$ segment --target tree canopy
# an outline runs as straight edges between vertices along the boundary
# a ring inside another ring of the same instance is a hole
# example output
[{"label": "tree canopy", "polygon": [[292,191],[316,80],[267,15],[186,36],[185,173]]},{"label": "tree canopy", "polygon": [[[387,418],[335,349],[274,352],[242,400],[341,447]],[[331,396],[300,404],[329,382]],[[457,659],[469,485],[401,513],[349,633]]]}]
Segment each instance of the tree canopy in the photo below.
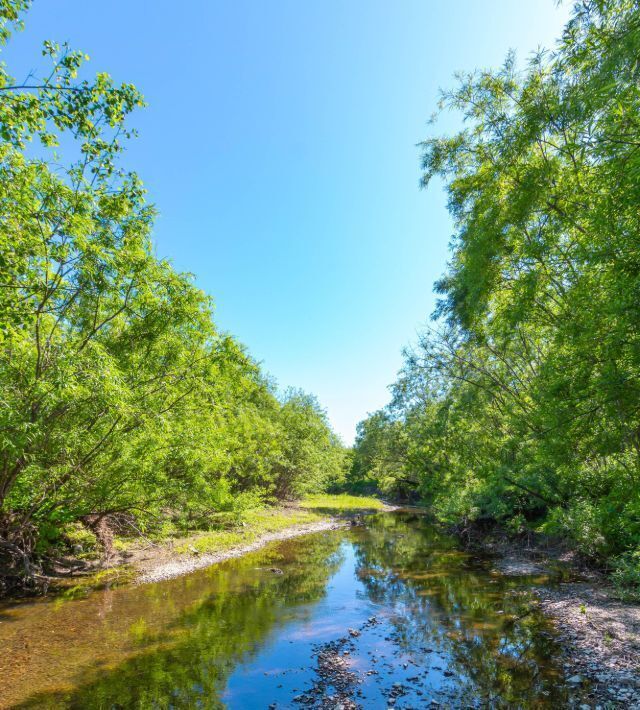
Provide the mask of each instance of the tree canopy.
[{"label": "tree canopy", "polygon": [[[137,174],[122,169],[120,155],[134,132],[127,126],[130,113],[145,104],[141,94],[132,84],[115,84],[108,74],[88,75],[85,54],[46,40],[42,54],[50,66],[42,75],[16,81],[0,64],[0,561],[30,573],[34,551],[42,550],[59,535],[64,523],[126,512],[148,522],[161,515],[202,520],[210,513],[320,489],[342,470],[342,445],[331,431],[324,412],[314,399],[296,391],[281,397],[269,378],[234,338],[216,329],[210,298],[194,286],[191,275],[176,272],[169,263],[154,256],[152,234],[155,211]],[[8,42],[29,3],[22,0],[2,0],[0,7],[0,42]]]},{"label": "tree canopy", "polygon": [[454,135],[434,136],[421,143],[424,186],[437,176],[444,181],[455,226],[450,263],[435,288],[440,296],[433,326],[426,329],[416,346],[408,349],[388,408],[362,423],[355,456],[359,476],[371,476],[393,491],[415,481],[411,489],[430,503],[441,518],[451,521],[488,518],[571,536],[583,551],[594,556],[633,554],[640,543],[640,23],[640,10],[633,0],[588,0],[578,3],[554,51],[537,53],[522,69],[510,55],[500,69],[462,75],[457,86],[442,96],[441,110],[455,110],[465,121]]}]

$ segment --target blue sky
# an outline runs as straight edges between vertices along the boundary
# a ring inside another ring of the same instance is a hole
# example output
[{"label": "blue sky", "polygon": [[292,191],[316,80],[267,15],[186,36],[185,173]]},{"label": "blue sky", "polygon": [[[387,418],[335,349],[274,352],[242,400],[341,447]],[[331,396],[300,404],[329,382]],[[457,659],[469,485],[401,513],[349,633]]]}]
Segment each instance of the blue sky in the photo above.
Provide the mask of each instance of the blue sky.
[{"label": "blue sky", "polygon": [[[133,120],[141,135],[129,147],[125,162],[140,174],[160,212],[155,231],[157,254],[171,259],[178,269],[195,273],[198,285],[214,297],[218,326],[235,334],[283,387],[299,386],[318,395],[337,432],[350,444],[358,420],[388,402],[388,389],[401,363],[401,348],[412,340],[435,306],[432,285],[445,267],[452,228],[440,186],[421,192],[418,142],[434,131],[426,122],[436,105],[439,89],[452,86],[454,72],[499,65],[510,48],[523,60],[537,47],[552,47],[569,13],[568,2],[558,8],[553,0],[292,1],[128,0],[35,0],[22,31],[3,54],[11,72],[19,78],[38,65],[41,40],[67,41],[91,55],[91,71],[108,71],[118,80],[136,83],[150,105]],[[440,120],[439,131],[454,130],[456,118]]]}]

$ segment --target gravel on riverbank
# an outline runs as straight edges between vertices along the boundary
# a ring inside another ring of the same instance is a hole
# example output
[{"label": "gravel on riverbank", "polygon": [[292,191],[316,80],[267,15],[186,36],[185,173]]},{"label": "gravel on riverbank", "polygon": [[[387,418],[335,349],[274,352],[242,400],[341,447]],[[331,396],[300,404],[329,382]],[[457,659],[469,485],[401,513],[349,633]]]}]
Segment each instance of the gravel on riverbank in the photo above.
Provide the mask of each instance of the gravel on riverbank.
[{"label": "gravel on riverbank", "polygon": [[[611,708],[640,708],[640,604],[619,601],[603,576],[588,566],[568,548],[551,544],[546,539],[539,543],[527,541],[526,545],[519,545],[517,540],[497,538],[483,548],[495,556],[492,567],[502,574],[510,576],[531,576],[547,578],[534,592],[542,610],[554,623],[562,650],[565,676],[579,694],[587,697],[588,703],[579,707],[604,709]],[[553,582],[561,568],[565,575],[583,581]]]},{"label": "gravel on riverbank", "polygon": [[536,592],[543,610],[552,619],[557,627],[563,649],[565,673],[570,683],[579,686],[586,686],[593,707],[620,707],[635,708],[640,707],[640,605],[621,602],[614,599],[606,588],[582,581],[541,588]]},{"label": "gravel on riverbank", "polygon": [[247,544],[215,553],[206,553],[197,555],[189,554],[183,554],[176,556],[174,552],[169,560],[162,556],[153,556],[149,559],[139,561],[134,565],[140,573],[136,580],[136,584],[142,584],[156,582],[184,575],[199,569],[205,568],[231,558],[235,558],[257,550],[271,542],[286,540],[303,535],[342,528],[348,526],[350,522],[334,519],[328,519],[313,523],[297,525],[275,532],[266,534]]}]

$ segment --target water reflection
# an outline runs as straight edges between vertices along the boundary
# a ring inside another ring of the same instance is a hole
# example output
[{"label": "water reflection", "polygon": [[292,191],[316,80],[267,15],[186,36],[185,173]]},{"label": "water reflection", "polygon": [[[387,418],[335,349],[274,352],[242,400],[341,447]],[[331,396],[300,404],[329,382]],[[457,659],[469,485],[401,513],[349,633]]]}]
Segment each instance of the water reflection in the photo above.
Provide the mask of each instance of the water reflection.
[{"label": "water reflection", "polygon": [[472,705],[518,707],[541,706],[558,707],[567,699],[560,670],[554,660],[558,650],[549,626],[531,605],[531,598],[524,583],[489,574],[485,566],[457,549],[453,540],[441,535],[418,520],[385,516],[377,519],[365,534],[367,541],[356,546],[358,575],[366,590],[367,596],[381,606],[395,610],[390,620],[395,632],[393,640],[421,666],[439,665],[439,682],[443,697],[455,705],[467,703]]},{"label": "water reflection", "polygon": [[[15,622],[0,626],[0,644],[8,652],[2,654],[0,696],[3,707],[71,708],[152,707],[222,707],[218,698],[233,667],[246,656],[255,653],[270,633],[276,633],[293,616],[305,616],[313,602],[323,595],[330,575],[339,567],[339,537],[336,533],[298,539],[295,545],[285,545],[241,558],[182,578],[143,587],[105,591],[84,600],[31,605],[11,610]],[[275,565],[286,569],[286,575],[275,575],[267,569]]]},{"label": "water reflection", "polygon": [[[452,707],[561,707],[567,700],[552,635],[544,620],[528,605],[526,580],[513,581],[489,574],[481,563],[458,551],[453,540],[436,532],[418,517],[398,514],[371,515],[365,527],[299,538],[186,577],[149,586],[100,592],[84,600],[24,605],[5,611],[0,624],[0,707],[47,708],[249,708],[322,706],[323,699],[309,691],[318,685],[316,649],[339,639],[348,639],[343,661],[358,679],[352,689],[352,701],[366,708],[429,706],[431,699]],[[322,682],[325,696],[334,692],[330,683]],[[275,576],[268,567],[279,566],[285,574]]]}]

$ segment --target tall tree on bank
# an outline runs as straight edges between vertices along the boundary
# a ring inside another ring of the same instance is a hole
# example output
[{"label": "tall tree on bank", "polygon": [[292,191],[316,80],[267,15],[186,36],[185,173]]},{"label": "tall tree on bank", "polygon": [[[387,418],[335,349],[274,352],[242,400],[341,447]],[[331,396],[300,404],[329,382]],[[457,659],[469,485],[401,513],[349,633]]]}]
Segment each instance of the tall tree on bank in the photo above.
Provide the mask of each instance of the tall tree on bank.
[{"label": "tall tree on bank", "polygon": [[[83,79],[86,55],[45,41],[42,55],[51,63],[43,78],[14,79],[0,65],[0,568],[33,579],[35,552],[43,552],[69,521],[82,520],[100,530],[105,517],[124,512],[148,521],[162,515],[203,520],[214,511],[321,486],[325,479],[340,475],[340,448],[320,408],[281,403],[269,381],[236,341],[214,328],[210,298],[193,286],[191,276],[175,272],[170,264],[154,257],[151,239],[154,215],[138,176],[121,168],[118,162],[126,141],[135,133],[126,125],[131,112],[144,104],[141,94],[130,84],[116,85],[106,73]],[[0,1],[0,41],[6,44],[29,3],[22,0]],[[286,463],[293,456],[291,430],[306,447],[292,474]]]},{"label": "tall tree on bank", "polygon": [[456,228],[450,265],[436,287],[441,297],[435,316],[440,325],[407,354],[388,414],[404,424],[411,442],[404,471],[420,479],[419,490],[446,519],[483,518],[524,521],[570,536],[589,554],[606,555],[638,549],[640,533],[640,8],[631,0],[589,0],[577,4],[555,52],[537,54],[522,72],[511,55],[500,70],[463,75],[457,88],[443,96],[442,108],[462,112],[465,127],[453,136],[431,138],[422,144],[425,187],[436,176],[444,180]]}]

